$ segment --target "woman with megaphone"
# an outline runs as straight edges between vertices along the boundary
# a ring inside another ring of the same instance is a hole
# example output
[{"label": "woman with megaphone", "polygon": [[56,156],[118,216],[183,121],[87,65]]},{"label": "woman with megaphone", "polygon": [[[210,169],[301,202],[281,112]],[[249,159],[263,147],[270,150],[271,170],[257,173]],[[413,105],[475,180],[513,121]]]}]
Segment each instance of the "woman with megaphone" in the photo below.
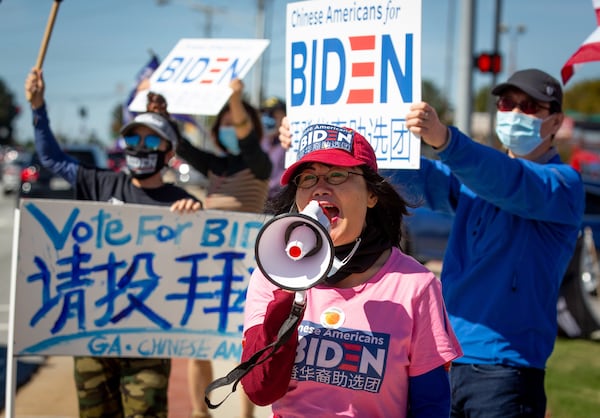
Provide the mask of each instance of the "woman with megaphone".
[{"label": "woman with megaphone", "polygon": [[[255,404],[272,405],[273,417],[312,417],[335,416],[358,417],[434,417],[449,416],[450,406],[449,363],[463,354],[446,315],[439,281],[433,273],[400,250],[402,219],[409,205],[387,181],[379,175],[375,153],[366,139],[356,131],[331,125],[310,125],[303,133],[296,162],[286,169],[281,179],[283,189],[268,205],[273,213],[282,217],[291,211],[301,215],[309,205],[317,205],[327,218],[326,226],[335,257],[331,271],[309,287],[298,286],[302,293],[302,309],[294,311],[299,318],[287,332],[282,332],[297,298],[294,286],[278,286],[268,264],[253,271],[246,299],[242,362],[255,362],[241,379],[245,392]],[[278,258],[277,252],[285,253],[290,227],[270,229],[283,236],[268,239],[273,258]],[[309,263],[310,253],[298,260],[285,261],[288,277],[303,276],[303,263]],[[255,354],[277,341],[276,349],[261,358]]]}]

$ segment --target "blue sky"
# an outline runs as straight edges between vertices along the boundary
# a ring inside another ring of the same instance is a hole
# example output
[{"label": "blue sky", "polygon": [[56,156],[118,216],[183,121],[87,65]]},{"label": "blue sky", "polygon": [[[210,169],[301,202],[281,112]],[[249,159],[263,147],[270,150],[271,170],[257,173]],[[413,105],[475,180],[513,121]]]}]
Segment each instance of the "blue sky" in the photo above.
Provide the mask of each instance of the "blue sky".
[{"label": "blue sky", "polygon": [[[149,49],[164,59],[180,38],[203,38],[208,30],[214,38],[256,38],[256,0],[161,0],[62,0],[44,63],[44,72],[47,85],[46,94],[53,130],[71,137],[86,136],[93,132],[108,144],[111,140],[109,131],[110,115],[115,105],[125,99],[133,84],[135,75],[149,58]],[[511,29],[500,37],[500,48],[505,58],[505,71],[498,76],[499,81],[506,79],[508,66],[517,69],[537,67],[559,78],[562,65],[596,27],[592,0],[503,0],[501,22]],[[17,120],[16,137],[20,140],[31,139],[30,112],[23,96],[23,84],[27,73],[35,63],[52,4],[52,0],[0,0],[0,78],[5,82],[23,111]],[[454,101],[456,78],[456,54],[462,21],[459,12],[461,0],[422,0],[422,78],[432,81]],[[266,79],[265,94],[284,97],[284,56],[285,0],[264,0],[268,7],[266,35],[273,40],[265,53]],[[475,52],[491,50],[493,45],[493,0],[474,0],[476,7]],[[567,87],[585,79],[600,77],[600,63],[590,63],[577,70]],[[475,88],[490,83],[490,75],[474,75]],[[209,8],[214,11],[209,25],[199,7]],[[78,111],[83,105],[88,111],[88,117],[82,120]],[[509,60],[511,45],[516,45],[514,61]],[[524,34],[514,35],[519,25],[525,26]],[[247,78],[248,89],[252,88],[252,73]]]}]

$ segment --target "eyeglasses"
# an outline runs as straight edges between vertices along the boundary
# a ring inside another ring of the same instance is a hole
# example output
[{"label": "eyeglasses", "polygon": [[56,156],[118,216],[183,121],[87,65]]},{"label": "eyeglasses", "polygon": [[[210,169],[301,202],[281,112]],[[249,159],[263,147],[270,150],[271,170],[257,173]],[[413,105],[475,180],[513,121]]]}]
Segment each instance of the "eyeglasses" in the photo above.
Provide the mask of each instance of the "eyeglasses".
[{"label": "eyeglasses", "polygon": [[550,110],[549,105],[548,107],[541,105],[537,102],[533,100],[528,99],[520,102],[516,102],[511,99],[507,97],[501,97],[497,102],[497,109],[500,111],[511,111],[515,108],[519,108],[522,112],[528,115],[532,115],[538,113],[542,109],[546,110]]},{"label": "eyeglasses", "polygon": [[132,148],[138,148],[143,138],[145,148],[154,151],[158,150],[161,142],[161,138],[156,135],[150,134],[143,137],[139,135],[135,135],[125,136],[124,139],[127,147]]},{"label": "eyeglasses", "polygon": [[343,170],[332,170],[327,173],[322,175],[318,175],[311,173],[307,172],[298,174],[293,180],[293,183],[299,188],[303,189],[307,189],[312,187],[316,185],[322,176],[328,184],[333,185],[338,185],[343,183],[347,181],[350,175],[350,174],[363,176],[365,174]]}]

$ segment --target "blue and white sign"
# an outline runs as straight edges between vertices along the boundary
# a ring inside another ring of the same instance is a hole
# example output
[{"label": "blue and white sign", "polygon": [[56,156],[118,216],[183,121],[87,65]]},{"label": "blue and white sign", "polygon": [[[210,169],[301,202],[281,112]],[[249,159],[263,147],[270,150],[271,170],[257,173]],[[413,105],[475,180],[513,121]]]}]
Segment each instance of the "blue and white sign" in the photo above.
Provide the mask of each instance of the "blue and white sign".
[{"label": "blue and white sign", "polygon": [[268,39],[203,39],[185,38],[180,40],[166,58],[153,73],[149,81],[150,85],[148,90],[140,91],[129,106],[129,110],[136,112],[146,111],[147,94],[149,90],[162,95],[167,99],[169,113],[173,114],[216,115],[226,103],[231,93],[230,82],[235,78],[243,79],[270,43]]},{"label": "blue and white sign", "polygon": [[246,292],[250,276],[255,267],[254,246],[257,235],[268,215],[209,210],[188,214],[171,213],[168,208],[140,205],[111,205],[107,203],[32,199],[21,200],[14,312],[14,355],[79,355],[133,357],[181,357],[238,361],[241,354],[241,336]]},{"label": "blue and white sign", "polygon": [[375,150],[380,168],[419,168],[420,140],[406,129],[405,118],[411,103],[421,101],[421,0],[371,0],[358,2],[353,0],[316,0],[287,4],[286,30],[286,97],[292,132],[292,149],[286,154],[286,167],[295,162],[301,133],[309,124],[322,123],[350,127],[361,133],[371,144]]}]

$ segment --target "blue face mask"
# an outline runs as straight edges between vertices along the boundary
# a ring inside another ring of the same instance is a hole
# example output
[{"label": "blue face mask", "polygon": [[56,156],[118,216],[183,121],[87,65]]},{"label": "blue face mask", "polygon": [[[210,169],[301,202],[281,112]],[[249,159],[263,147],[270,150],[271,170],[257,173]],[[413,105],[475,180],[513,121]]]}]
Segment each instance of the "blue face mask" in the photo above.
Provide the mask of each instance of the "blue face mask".
[{"label": "blue face mask", "polygon": [[540,132],[541,126],[545,119],[541,119],[524,114],[510,111],[507,112],[497,111],[496,132],[501,142],[515,155],[522,156],[529,154],[539,146],[544,140],[541,136]]},{"label": "blue face mask", "polygon": [[235,127],[219,127],[219,141],[224,148],[232,155],[239,155],[240,153],[239,142],[237,137],[235,133]]},{"label": "blue face mask", "polygon": [[261,120],[264,128],[267,132],[271,131],[275,129],[276,123],[275,119],[268,115],[264,114],[261,116]]}]

